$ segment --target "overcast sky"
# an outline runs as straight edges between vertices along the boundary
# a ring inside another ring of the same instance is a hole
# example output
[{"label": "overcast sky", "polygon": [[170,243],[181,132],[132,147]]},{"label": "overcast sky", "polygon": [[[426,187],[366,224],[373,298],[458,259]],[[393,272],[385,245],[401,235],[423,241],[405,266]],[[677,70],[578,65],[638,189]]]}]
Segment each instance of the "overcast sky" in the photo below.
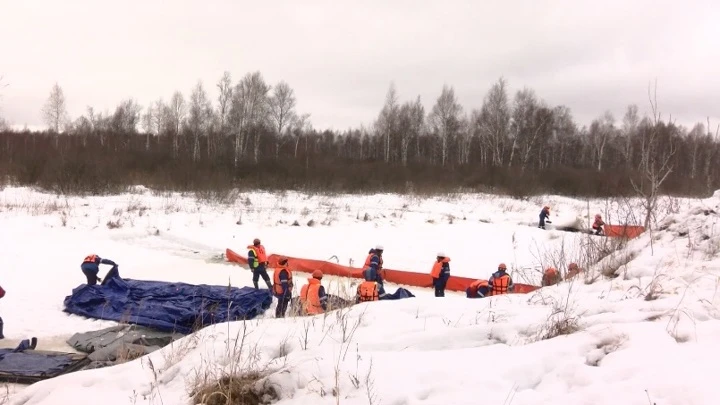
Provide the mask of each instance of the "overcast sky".
[{"label": "overcast sky", "polygon": [[259,70],[270,84],[285,80],[295,89],[300,113],[311,113],[314,127],[343,129],[372,123],[380,109],[390,82],[395,81],[402,102],[420,96],[429,110],[445,84],[453,86],[466,111],[480,107],[487,89],[501,76],[506,77],[513,92],[526,85],[551,105],[568,105],[581,125],[610,109],[619,121],[627,104],[637,103],[643,113],[649,110],[647,92],[649,83],[657,78],[660,109],[686,125],[714,116],[714,125],[720,124],[720,1],[614,1],[548,0],[508,1],[411,0],[349,1],[240,1],[0,0],[0,76],[4,76],[0,113],[13,124],[43,125],[40,111],[54,82],[58,82],[66,94],[70,116],[77,118],[90,105],[101,111],[112,111],[120,100],[133,97],[143,106],[161,97],[167,101],[176,89],[188,95],[194,84],[201,79],[216,101],[216,82],[227,69],[236,81],[249,72]]}]

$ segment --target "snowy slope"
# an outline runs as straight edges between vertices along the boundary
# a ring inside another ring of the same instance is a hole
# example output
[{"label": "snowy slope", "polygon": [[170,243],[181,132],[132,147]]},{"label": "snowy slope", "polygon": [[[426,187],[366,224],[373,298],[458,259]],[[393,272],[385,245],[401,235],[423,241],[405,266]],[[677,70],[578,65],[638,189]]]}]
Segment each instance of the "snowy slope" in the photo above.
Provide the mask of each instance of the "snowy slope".
[{"label": "snowy slope", "polygon": [[[658,232],[638,238],[587,272],[614,270],[620,276],[587,285],[580,280],[528,294],[471,301],[456,293],[438,300],[425,290],[414,289],[416,299],[366,304],[322,317],[275,320],[269,315],[251,322],[217,325],[140,360],[107,369],[79,372],[26,387],[14,387],[10,404],[78,404],[187,403],[188,391],[199,378],[228,370],[262,372],[284,404],[460,404],[495,403],[649,404],[648,397],[658,404],[704,404],[720,390],[712,381],[720,334],[716,291],[720,278],[720,234],[717,227],[720,197],[701,201],[671,200],[663,209]],[[242,194],[234,205],[211,204],[172,194],[155,195],[144,189],[116,197],[60,198],[18,188],[0,191],[0,253],[4,259],[0,283],[9,293],[0,302],[7,338],[0,347],[10,347],[20,339],[37,335],[43,348],[68,350],[61,341],[74,332],[97,329],[111,323],[62,314],[62,299],[84,279],[78,268],[80,259],[91,251],[118,261],[123,277],[251,286],[249,272],[217,260],[227,246],[242,252],[252,238],[261,237],[269,252],[321,259],[335,255],[342,264],[363,262],[368,249],[378,243],[384,244],[386,267],[428,272],[437,249],[450,254],[453,274],[486,278],[501,261],[509,264],[517,281],[539,280],[539,267],[583,260],[584,246],[602,244],[603,238],[557,231],[541,231],[532,226],[542,205],[551,205],[554,223],[581,223],[599,211],[606,218],[639,218],[641,213],[603,201],[578,201],[556,196],[526,201],[483,195],[460,195],[429,199],[389,195],[360,197],[254,193]],[[345,281],[325,279],[332,293],[349,289]],[[573,333],[546,340],[556,328]],[[241,351],[234,341],[246,332]],[[305,275],[296,275],[297,289]]]}]

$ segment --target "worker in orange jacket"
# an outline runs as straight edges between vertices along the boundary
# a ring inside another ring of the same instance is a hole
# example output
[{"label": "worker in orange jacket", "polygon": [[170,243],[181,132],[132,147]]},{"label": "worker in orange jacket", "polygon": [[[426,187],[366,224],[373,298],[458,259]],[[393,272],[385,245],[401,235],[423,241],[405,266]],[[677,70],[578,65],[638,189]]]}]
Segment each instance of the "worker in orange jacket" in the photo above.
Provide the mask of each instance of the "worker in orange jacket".
[{"label": "worker in orange jacket", "polygon": [[489,293],[489,285],[487,280],[480,279],[480,280],[473,281],[470,285],[466,290],[467,298],[482,298],[486,297]]},{"label": "worker in orange jacket", "polygon": [[596,214],[595,217],[592,227],[595,232],[594,234],[597,235],[602,235],[603,233],[603,227],[605,224],[600,214]]},{"label": "worker in orange jacket", "polygon": [[379,287],[377,281],[368,281],[366,280],[359,285],[357,290],[356,303],[375,301],[379,301]]},{"label": "worker in orange jacket", "polygon": [[571,279],[581,273],[581,270],[577,264],[573,262],[568,265],[568,271],[566,275],[565,280],[567,280]]},{"label": "worker in orange jacket", "polygon": [[500,263],[496,272],[492,274],[492,275],[488,281],[491,296],[507,294],[514,291],[514,285],[511,277],[507,273],[507,268],[505,263]]},{"label": "worker in orange jacket", "polygon": [[433,285],[435,289],[435,297],[444,297],[445,289],[450,276],[450,268],[449,264],[450,258],[443,252],[437,252],[436,261],[433,266],[430,274],[433,280]]},{"label": "worker in orange jacket", "polygon": [[267,265],[269,264],[266,252],[264,247],[261,243],[260,239],[256,238],[253,242],[253,245],[248,246],[248,264],[253,274],[253,284],[255,289],[259,289],[258,284],[260,276],[262,277],[270,291],[272,291],[272,286],[267,270]]},{"label": "worker in orange jacket", "polygon": [[282,258],[278,260],[278,268],[275,269],[273,277],[274,281],[273,288],[273,293],[278,299],[278,303],[276,309],[276,318],[281,318],[285,316],[288,306],[292,298],[293,280],[291,271],[288,266],[288,258]]},{"label": "worker in orange jacket", "polygon": [[541,284],[543,287],[547,286],[551,286],[559,283],[562,279],[560,272],[556,268],[552,267],[548,267],[543,274],[542,281],[541,279]]},{"label": "worker in orange jacket", "polygon": [[299,299],[300,299],[301,307],[304,313],[310,315],[315,315],[324,313],[327,309],[327,296],[324,288],[321,283],[324,274],[319,270],[315,270],[312,274],[312,277],[308,279],[308,283],[302,287]]}]

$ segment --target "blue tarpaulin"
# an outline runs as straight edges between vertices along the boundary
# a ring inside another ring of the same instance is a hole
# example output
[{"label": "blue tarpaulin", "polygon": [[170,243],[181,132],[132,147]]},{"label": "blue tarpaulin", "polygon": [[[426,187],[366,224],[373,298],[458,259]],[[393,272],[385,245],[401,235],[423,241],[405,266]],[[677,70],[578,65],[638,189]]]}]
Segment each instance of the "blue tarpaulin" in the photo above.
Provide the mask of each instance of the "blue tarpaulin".
[{"label": "blue tarpaulin", "polygon": [[395,293],[391,294],[387,294],[380,299],[382,300],[395,300],[416,297],[409,290],[402,288],[398,288]]},{"label": "blue tarpaulin", "polygon": [[41,351],[29,350],[29,340],[25,340],[15,349],[0,349],[0,381],[24,383],[30,383],[62,374],[82,365],[86,362],[86,355],[80,354]]},{"label": "blue tarpaulin", "polygon": [[64,301],[65,312],[97,319],[111,320],[144,326],[159,330],[187,334],[202,327],[216,323],[254,318],[266,310],[272,304],[272,297],[267,290],[258,290],[248,287],[241,288],[225,286],[195,285],[180,283],[126,279],[116,278],[109,279],[106,285],[82,285],[74,289],[71,295],[66,297]]}]

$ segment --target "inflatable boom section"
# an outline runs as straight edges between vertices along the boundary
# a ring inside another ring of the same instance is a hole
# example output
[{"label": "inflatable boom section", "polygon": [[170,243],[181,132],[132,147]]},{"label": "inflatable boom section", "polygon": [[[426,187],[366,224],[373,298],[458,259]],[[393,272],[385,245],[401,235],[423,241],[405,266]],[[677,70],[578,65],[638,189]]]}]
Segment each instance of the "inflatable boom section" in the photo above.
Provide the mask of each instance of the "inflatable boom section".
[{"label": "inflatable boom section", "polygon": [[[330,262],[318,260],[292,257],[281,255],[272,254],[268,256],[269,268],[276,268],[278,259],[285,256],[291,263],[291,270],[296,271],[310,273],[316,270],[320,270],[326,275],[351,278],[362,279],[362,275],[363,269],[346,266]],[[426,288],[432,288],[432,277],[427,273],[420,273],[389,269],[383,269],[385,281],[391,283],[410,286]],[[448,282],[446,289],[451,291],[464,292],[475,279],[467,278],[463,277],[451,276]],[[230,249],[226,249],[226,257],[227,261],[247,266],[248,262],[247,257],[241,255]],[[529,293],[539,288],[538,286],[515,283],[515,293]]]}]

